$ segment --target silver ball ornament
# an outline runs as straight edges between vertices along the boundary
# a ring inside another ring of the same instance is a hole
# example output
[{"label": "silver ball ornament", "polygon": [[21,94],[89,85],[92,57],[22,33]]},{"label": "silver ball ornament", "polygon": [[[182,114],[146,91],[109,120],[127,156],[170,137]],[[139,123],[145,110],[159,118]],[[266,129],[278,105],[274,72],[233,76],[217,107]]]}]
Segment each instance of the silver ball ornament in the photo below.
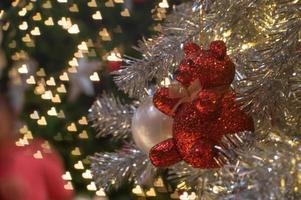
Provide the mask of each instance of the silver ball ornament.
[{"label": "silver ball ornament", "polygon": [[149,98],[139,106],[137,110],[136,110],[132,119],[132,135],[135,142],[137,146],[147,154],[148,154],[151,148],[157,144],[167,139],[172,137],[172,127],[173,119],[166,115],[161,112],[153,105],[152,98]]}]

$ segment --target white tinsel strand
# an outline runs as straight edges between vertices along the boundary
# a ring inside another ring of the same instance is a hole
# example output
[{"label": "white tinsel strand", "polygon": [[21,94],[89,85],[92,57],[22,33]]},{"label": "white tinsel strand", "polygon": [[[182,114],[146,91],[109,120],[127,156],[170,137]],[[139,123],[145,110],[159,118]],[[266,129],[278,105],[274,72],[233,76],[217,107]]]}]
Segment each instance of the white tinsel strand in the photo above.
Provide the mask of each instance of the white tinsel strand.
[{"label": "white tinsel strand", "polygon": [[[181,183],[185,182],[185,185],[179,184],[182,186],[178,189],[192,189],[197,192],[200,199],[206,199],[216,198],[216,194],[219,194],[218,189],[222,189],[218,185],[220,184],[220,180],[225,176],[225,171],[229,177],[229,173],[224,166],[226,164],[232,163],[237,161],[238,156],[237,152],[246,151],[251,150],[255,141],[260,140],[254,133],[246,131],[235,134],[224,136],[222,140],[222,144],[220,146],[216,146],[216,148],[219,152],[219,156],[220,157],[216,158],[221,167],[216,169],[200,169],[194,168],[187,164],[183,162],[176,165],[172,166],[168,172],[168,179],[175,183]],[[233,179],[223,179],[221,183],[229,184]],[[234,185],[238,183],[232,182]],[[222,166],[224,168],[222,171]]]},{"label": "white tinsel strand", "polygon": [[268,138],[261,140],[254,145],[247,142],[245,146],[243,140],[251,141],[255,138],[241,137],[238,135],[224,137],[222,146],[218,148],[221,152],[220,159],[224,161],[232,161],[225,164],[222,168],[214,170],[202,170],[193,168],[183,163],[174,166],[169,173],[169,179],[179,182],[183,181],[187,184],[181,186],[189,186],[193,189],[198,192],[199,199],[218,199],[222,200],[229,199],[259,200],[274,199],[296,199],[301,194],[300,190],[301,160],[300,154],[301,152],[301,143],[287,138],[282,138],[275,134]]},{"label": "white tinsel strand", "polygon": [[139,185],[149,185],[153,183],[153,180],[156,174],[156,170],[151,164],[146,154],[134,146],[126,146],[122,149],[114,153],[105,152],[103,153],[97,153],[91,158],[92,162],[91,167],[93,175],[93,178],[98,186],[107,190],[113,188],[117,189],[125,182],[133,182]]},{"label": "white tinsel strand", "polygon": [[[220,39],[226,41],[228,48],[228,53],[237,64],[237,78],[234,86],[239,95],[240,99],[247,109],[255,115],[257,121],[263,122],[267,121],[272,126],[279,127],[279,121],[289,129],[291,124],[297,127],[298,121],[296,114],[300,113],[293,107],[301,107],[300,103],[295,100],[297,89],[300,94],[300,86],[296,80],[300,80],[300,51],[296,51],[300,48],[301,23],[300,10],[301,5],[300,1],[275,0],[220,0],[211,2],[210,7],[201,26],[207,37],[204,43],[208,44],[211,40]],[[199,12],[192,12],[192,3],[187,3],[176,8],[163,25],[162,34],[157,37],[141,42],[138,49],[144,57],[143,59],[134,59],[128,60],[128,65],[116,73],[115,79],[118,86],[132,96],[141,97],[144,93],[144,89],[148,87],[148,82],[156,78],[158,84],[162,78],[175,69],[182,58],[181,45],[187,41],[197,41],[200,37],[196,37],[201,31],[199,23]]]},{"label": "white tinsel strand", "polygon": [[[274,1],[262,0],[258,1],[250,0],[239,1],[224,0],[215,2],[211,6],[211,12],[206,16],[207,30],[209,40],[220,39],[227,41],[229,55],[236,61],[237,76],[237,80],[234,84],[236,92],[238,92],[240,100],[248,110],[252,112],[257,122],[261,122],[258,126],[261,126],[261,132],[267,126],[271,126],[284,129],[284,125],[289,124],[286,128],[292,128],[292,122],[296,126],[296,122],[299,112],[294,112],[296,107],[300,107],[300,103],[294,101],[293,97],[296,92],[292,89],[296,87],[296,80],[300,79],[299,69],[301,60],[296,51],[299,44],[298,38],[300,33],[301,19],[298,15],[298,9],[300,9],[300,2],[284,1]],[[268,121],[268,125],[263,123]]]},{"label": "white tinsel strand", "polygon": [[195,0],[192,9],[193,7],[193,11],[196,11],[201,9],[205,11],[206,12],[208,12],[210,9],[211,3],[214,1],[212,0]]},{"label": "white tinsel strand", "polygon": [[159,36],[149,39],[145,39],[139,42],[138,47],[134,48],[142,54],[143,58],[139,59],[129,57],[124,60],[126,64],[121,70],[113,73],[115,75],[115,81],[119,88],[127,93],[131,96],[140,98],[146,95],[145,90],[149,86],[149,82],[155,79],[160,82],[164,76],[166,77],[169,72],[173,72],[181,60],[183,56],[181,45],[185,42],[198,35],[200,31],[198,22],[199,22],[198,12],[192,13],[192,4],[188,3],[176,7],[173,13],[167,16],[166,22],[162,25],[162,31]]},{"label": "white tinsel strand", "polygon": [[[260,138],[252,148],[249,144],[240,146],[240,141],[245,141],[239,133],[237,138],[226,137],[223,141],[224,145],[219,147],[221,154],[218,160],[221,163],[227,163],[221,169],[211,170],[201,170],[192,168],[182,162],[174,166],[169,178],[180,181],[184,180],[188,186],[197,190],[200,198],[217,199],[295,199],[299,196],[301,164],[299,156],[301,152],[301,145],[289,138],[291,132],[299,138],[301,102],[300,97],[301,92],[300,81],[301,77],[300,40],[301,16],[300,18],[301,1],[275,0],[220,0],[212,2],[210,9],[206,15],[203,28],[208,36],[205,44],[216,39],[221,39],[227,42],[229,56],[236,62],[237,76],[233,86],[239,94],[239,99],[253,115],[257,126],[257,133],[262,132],[272,136],[277,132],[277,138]],[[163,29],[162,34],[154,39],[146,40],[139,45],[138,49],[145,58],[137,59],[132,58],[125,61],[129,64],[117,73],[116,82],[121,89],[136,97],[143,96],[144,89],[148,87],[148,83],[155,78],[158,82],[166,75],[165,71],[172,73],[182,58],[181,44],[188,40],[197,41],[200,30],[198,13],[191,11],[192,3],[179,6],[174,14],[170,15]],[[101,166],[105,170],[109,165],[104,162]]]},{"label": "white tinsel strand", "polygon": [[[289,199],[287,195],[300,195],[300,192],[294,190],[299,186],[298,176],[300,176],[301,171],[300,152],[301,154],[300,144],[296,145],[292,144],[295,142],[289,140],[284,142],[282,137],[281,141],[270,140],[256,144],[251,151],[238,151],[237,154],[239,158],[237,162],[226,166],[227,171],[223,173],[223,179],[232,178],[232,184],[231,181],[228,185],[222,186],[226,189],[227,193],[218,195],[219,199],[254,199],[258,200],[273,199]],[[236,187],[231,194],[228,189],[230,185],[234,188],[234,183],[236,183]],[[226,180],[223,180],[223,184],[225,184]]]},{"label": "white tinsel strand", "polygon": [[97,133],[97,137],[103,137],[112,136],[112,139],[125,139],[131,136],[131,122],[133,114],[136,108],[134,107],[139,104],[134,102],[132,105],[128,104],[122,104],[120,100],[112,95],[104,93],[101,97],[97,98],[92,106],[89,111],[89,118],[92,123],[92,127],[96,128]]},{"label": "white tinsel strand", "polygon": [[[243,48],[240,52],[233,47],[233,51],[238,53],[233,55],[237,63],[238,79],[236,91],[240,93],[242,102],[247,106],[257,119],[269,121],[273,127],[284,128],[285,123],[292,123],[292,119],[288,120],[287,116],[293,115],[294,119],[300,114],[295,112],[295,106],[300,107],[300,103],[294,105],[293,110],[291,106],[294,101],[292,97],[294,93],[293,89],[296,83],[296,79],[300,79],[300,75],[299,70],[301,61],[300,54],[297,56],[297,49],[299,45],[299,36],[301,23],[301,18],[297,16],[297,8],[301,6],[300,2],[296,3],[288,1],[261,1],[269,7],[264,6],[260,7],[255,4],[248,11],[250,13],[249,22],[256,29],[247,29],[255,35],[252,37],[244,36],[245,42],[239,45],[251,46],[244,51]],[[235,38],[230,37],[229,42],[233,41],[240,41]],[[231,33],[237,33],[233,29]]]}]

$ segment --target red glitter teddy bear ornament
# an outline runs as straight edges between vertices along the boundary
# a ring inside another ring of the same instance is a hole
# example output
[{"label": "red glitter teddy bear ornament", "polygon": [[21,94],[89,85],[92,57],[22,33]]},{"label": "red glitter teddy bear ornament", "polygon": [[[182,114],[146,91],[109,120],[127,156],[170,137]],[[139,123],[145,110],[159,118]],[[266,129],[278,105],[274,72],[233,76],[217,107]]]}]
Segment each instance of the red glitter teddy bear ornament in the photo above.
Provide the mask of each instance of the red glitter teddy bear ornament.
[{"label": "red glitter teddy bear ornament", "polygon": [[173,137],[162,142],[153,147],[150,151],[150,159],[154,166],[159,167],[166,167],[183,160],[196,168],[215,168],[219,166],[214,159],[216,152],[213,146],[219,144],[222,137],[227,134],[232,134],[244,131],[254,131],[254,126],[252,118],[248,116],[245,112],[241,110],[239,104],[235,102],[235,93],[229,88],[234,78],[235,72],[235,66],[229,57],[226,53],[226,44],[222,41],[214,41],[210,43],[209,50],[202,50],[197,44],[191,43],[187,43],[184,47],[185,57],[176,73],[176,79],[182,87],[182,92],[174,92],[172,87],[158,89],[153,98],[154,105],[162,112],[174,118],[173,127]]}]

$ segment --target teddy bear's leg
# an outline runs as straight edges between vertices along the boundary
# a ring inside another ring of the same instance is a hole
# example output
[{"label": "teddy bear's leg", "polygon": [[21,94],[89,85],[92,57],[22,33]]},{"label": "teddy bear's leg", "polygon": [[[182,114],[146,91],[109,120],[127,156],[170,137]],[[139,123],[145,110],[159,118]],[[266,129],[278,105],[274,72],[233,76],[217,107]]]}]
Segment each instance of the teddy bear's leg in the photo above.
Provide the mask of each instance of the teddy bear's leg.
[{"label": "teddy bear's leg", "polygon": [[182,159],[177,150],[173,139],[171,138],[172,139],[168,139],[154,146],[150,151],[149,156],[151,161],[154,166],[159,167],[166,167],[176,163],[182,160]]},{"label": "teddy bear's leg", "polygon": [[184,157],[184,160],[192,165],[193,167],[198,168],[215,168],[219,167],[217,163],[214,159],[216,152],[214,151],[214,147],[212,143],[209,141],[202,140],[198,140],[192,147],[189,152],[187,156]]},{"label": "teddy bear's leg", "polygon": [[176,106],[180,99],[181,98],[172,98],[170,97],[170,93],[168,88],[159,88],[154,95],[153,100],[153,102],[157,109],[164,113],[165,114],[169,116],[173,116],[175,115],[174,110],[175,106]]}]

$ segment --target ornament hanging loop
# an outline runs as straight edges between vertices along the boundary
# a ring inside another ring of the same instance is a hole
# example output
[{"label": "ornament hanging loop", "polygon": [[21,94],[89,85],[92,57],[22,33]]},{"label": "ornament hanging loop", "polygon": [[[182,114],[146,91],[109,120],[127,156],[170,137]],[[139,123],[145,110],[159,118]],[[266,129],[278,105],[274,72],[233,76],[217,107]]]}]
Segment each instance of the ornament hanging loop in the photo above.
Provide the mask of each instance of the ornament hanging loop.
[{"label": "ornament hanging loop", "polygon": [[206,36],[204,28],[204,18],[205,12],[203,8],[201,8],[200,11],[200,27],[199,42],[201,47],[204,47],[206,38]]},{"label": "ornament hanging loop", "polygon": [[209,11],[210,5],[210,4],[212,0],[196,0],[193,6],[193,10],[194,12],[199,11],[199,25],[200,31],[199,38],[199,42],[202,47],[204,47],[206,43],[205,23],[204,21],[205,19],[205,14]]}]

